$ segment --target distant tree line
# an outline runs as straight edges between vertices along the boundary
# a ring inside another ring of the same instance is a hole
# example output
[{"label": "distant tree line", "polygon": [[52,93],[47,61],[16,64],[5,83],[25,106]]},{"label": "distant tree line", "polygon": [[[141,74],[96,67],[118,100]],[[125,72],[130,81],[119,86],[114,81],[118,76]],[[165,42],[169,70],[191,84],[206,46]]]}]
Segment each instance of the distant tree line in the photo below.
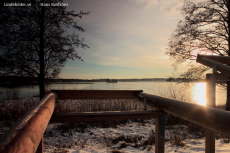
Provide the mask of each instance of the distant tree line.
[{"label": "distant tree line", "polygon": [[[21,86],[28,85],[28,86],[33,85],[38,85],[37,80],[37,78],[24,76],[0,76],[0,86],[4,86],[11,87]],[[120,82],[140,82],[144,81],[163,82],[178,82],[184,79],[182,78],[176,78],[170,77],[168,78],[143,78],[137,79],[139,78],[131,79],[112,79]],[[48,84],[51,83],[66,83],[83,82],[105,82],[109,79],[107,78],[105,79],[48,79],[46,80]],[[201,81],[199,80],[188,80],[191,81]]]}]

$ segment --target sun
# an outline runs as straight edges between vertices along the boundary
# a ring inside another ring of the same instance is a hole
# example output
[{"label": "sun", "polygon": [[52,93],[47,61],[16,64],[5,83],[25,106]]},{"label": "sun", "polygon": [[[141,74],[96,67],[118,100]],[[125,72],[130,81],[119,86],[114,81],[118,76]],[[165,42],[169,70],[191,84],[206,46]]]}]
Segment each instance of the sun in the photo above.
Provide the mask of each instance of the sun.
[{"label": "sun", "polygon": [[206,83],[196,83],[193,90],[193,100],[198,104],[205,106],[206,104]]}]

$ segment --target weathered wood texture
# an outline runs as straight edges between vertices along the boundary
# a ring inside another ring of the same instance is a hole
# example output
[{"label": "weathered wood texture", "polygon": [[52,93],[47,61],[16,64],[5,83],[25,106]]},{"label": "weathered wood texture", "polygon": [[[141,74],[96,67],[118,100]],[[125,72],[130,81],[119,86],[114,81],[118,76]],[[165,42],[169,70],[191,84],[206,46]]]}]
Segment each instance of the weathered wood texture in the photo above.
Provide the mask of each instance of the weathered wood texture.
[{"label": "weathered wood texture", "polygon": [[164,150],[165,136],[165,115],[159,115],[158,118],[155,119],[155,134],[156,132],[155,137],[155,153],[164,153],[165,148]]},{"label": "weathered wood texture", "polygon": [[205,153],[215,153],[215,132],[209,129],[205,129]]},{"label": "weathered wood texture", "polygon": [[118,120],[135,119],[139,119],[154,118],[158,117],[158,115],[166,114],[164,112],[160,111],[110,111],[108,112],[93,112],[75,113],[62,113],[54,114],[51,119],[50,122],[75,122],[94,121],[107,121]]},{"label": "weathered wood texture", "polygon": [[194,123],[214,131],[230,136],[230,119],[229,121],[230,116],[230,112],[229,112],[222,110],[209,107],[203,106],[197,104],[189,103],[172,99],[162,97],[144,93],[139,93],[140,98],[146,98],[147,100],[148,105],[159,108],[161,110],[165,112],[176,116]]},{"label": "weathered wood texture", "polygon": [[204,57],[217,62],[219,63],[226,64],[230,64],[230,57],[229,56],[225,56],[211,55],[204,55],[198,54],[199,59],[200,57]]},{"label": "weathered wood texture", "polygon": [[[207,98],[206,106],[213,107],[215,107],[216,96],[215,92],[216,90],[215,91],[216,84],[215,86],[216,78],[216,74],[206,74],[206,100]],[[205,129],[206,136],[205,139],[206,140],[205,145],[205,152],[208,153],[215,153],[215,132],[209,129]]]},{"label": "weathered wood texture", "polygon": [[216,69],[222,73],[226,75],[230,76],[230,67],[221,63],[221,58],[222,58],[224,57],[220,57],[219,56],[220,60],[214,59],[216,60],[215,62],[212,58],[212,56],[208,56],[200,55],[198,53],[197,59],[196,61],[202,64],[211,68],[215,65],[216,65]]},{"label": "weathered wood texture", "polygon": [[53,90],[51,91],[57,93],[59,99],[135,99],[138,93],[143,92],[143,90]]},{"label": "weathered wood texture", "polygon": [[215,74],[216,76],[216,80],[225,81],[230,81],[230,75],[226,74],[222,74],[224,73],[220,74]]},{"label": "weathered wood texture", "polygon": [[54,109],[55,108],[56,96],[54,93],[50,93],[50,94],[44,97],[40,102],[36,104],[24,114],[24,116],[19,119],[16,124],[10,128],[7,132],[0,137],[0,152],[4,153],[25,152],[32,153],[36,152],[38,146],[43,136],[45,130],[48,124]]},{"label": "weathered wood texture", "polygon": [[37,149],[36,152],[37,153],[44,153],[44,138],[42,137],[39,144]]},{"label": "weathered wood texture", "polygon": [[207,101],[206,102],[206,106],[213,107],[215,107],[216,103],[215,105],[216,97],[216,93],[215,95],[216,91],[216,87],[215,82],[216,84],[215,74],[206,74],[206,97]]}]

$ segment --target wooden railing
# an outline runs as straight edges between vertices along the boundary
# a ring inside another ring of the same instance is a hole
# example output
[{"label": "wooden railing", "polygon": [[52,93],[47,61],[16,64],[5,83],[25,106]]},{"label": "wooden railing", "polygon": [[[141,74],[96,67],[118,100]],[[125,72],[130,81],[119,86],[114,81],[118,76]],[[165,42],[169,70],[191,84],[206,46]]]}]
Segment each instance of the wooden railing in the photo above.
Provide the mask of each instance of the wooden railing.
[{"label": "wooden railing", "polygon": [[[53,90],[51,94],[47,95],[43,100],[34,106],[8,131],[0,138],[0,152],[12,152],[16,151],[20,152],[21,150],[29,152],[35,152],[37,148],[39,153],[43,152],[42,142],[40,145],[42,147],[38,147],[42,139],[46,127],[49,121],[54,122],[64,122],[95,121],[122,120],[127,119],[144,118],[155,118],[155,153],[164,153],[165,130],[164,123],[164,116],[166,113],[174,115],[220,133],[230,136],[230,112],[225,111],[213,108],[171,99],[144,93],[140,90]],[[144,103],[145,101],[150,106],[157,108],[159,110],[128,111],[93,112],[69,113],[59,113],[57,112],[53,113],[57,102],[57,97],[60,99],[133,99],[135,98]]]},{"label": "wooden railing", "polygon": [[144,93],[140,93],[139,96],[140,98],[147,99],[147,104],[156,107],[165,112],[169,114],[174,115],[181,118],[186,120],[204,127],[222,134],[230,136],[230,112],[214,108],[186,102],[162,97]]},{"label": "wooden railing", "polygon": [[44,97],[40,102],[36,104],[24,114],[24,116],[19,119],[11,128],[0,137],[0,152],[3,153],[13,153],[15,152],[20,153],[24,152],[26,153],[43,152],[43,135],[55,108],[56,102],[56,97],[55,93],[50,93],[50,94]]}]

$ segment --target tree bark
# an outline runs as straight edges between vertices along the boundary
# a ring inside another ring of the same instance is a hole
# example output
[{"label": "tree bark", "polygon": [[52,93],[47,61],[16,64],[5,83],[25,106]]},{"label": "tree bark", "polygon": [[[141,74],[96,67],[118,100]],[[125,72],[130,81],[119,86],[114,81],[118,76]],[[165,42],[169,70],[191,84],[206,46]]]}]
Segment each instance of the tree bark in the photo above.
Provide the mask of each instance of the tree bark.
[{"label": "tree bark", "polygon": [[[44,71],[45,67],[43,66],[45,66],[44,61],[44,46],[45,48],[44,39],[44,16],[45,12],[44,7],[41,7],[40,25],[40,51],[39,55],[40,69],[39,81],[39,85],[40,99],[42,99],[45,95],[45,75]],[[41,3],[44,3],[44,0],[41,0]]]},{"label": "tree bark", "polygon": [[[228,12],[227,10],[227,18],[228,32],[227,30],[228,34],[227,32],[228,40],[228,56],[230,56],[230,50],[229,52],[230,46],[230,11],[229,13],[230,9],[230,5],[229,0],[225,0],[225,1],[227,8]],[[227,93],[226,100],[226,110],[229,111],[230,111],[230,81],[226,81],[227,89],[226,95]],[[228,66],[230,66],[229,64]]]}]

